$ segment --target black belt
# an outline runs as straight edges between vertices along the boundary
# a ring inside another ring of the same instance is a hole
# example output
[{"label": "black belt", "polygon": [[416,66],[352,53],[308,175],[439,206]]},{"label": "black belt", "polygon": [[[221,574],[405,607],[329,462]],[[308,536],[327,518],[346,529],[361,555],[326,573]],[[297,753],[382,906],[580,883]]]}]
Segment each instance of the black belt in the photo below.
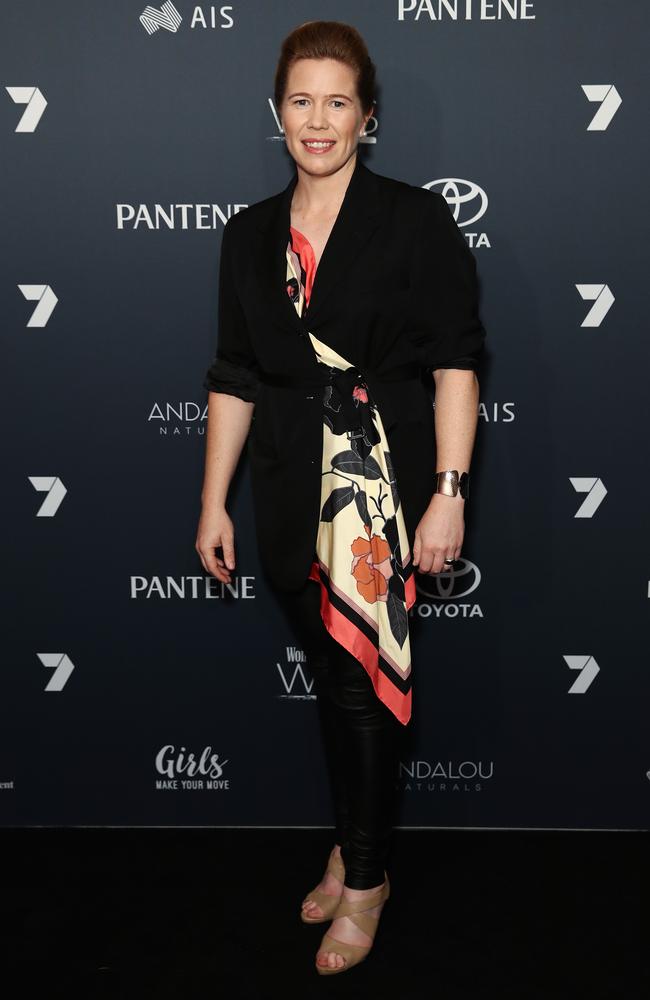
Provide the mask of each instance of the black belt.
[{"label": "black belt", "polygon": [[[264,372],[259,373],[260,382],[276,386],[301,388],[311,386],[325,386],[344,376],[346,383],[350,378],[359,383],[364,382],[364,373],[361,369],[354,367],[344,370],[318,362],[318,367],[313,374],[296,375]],[[369,371],[367,375],[380,381],[395,381],[420,377],[421,367],[417,362],[409,362],[389,369],[384,372]]]}]

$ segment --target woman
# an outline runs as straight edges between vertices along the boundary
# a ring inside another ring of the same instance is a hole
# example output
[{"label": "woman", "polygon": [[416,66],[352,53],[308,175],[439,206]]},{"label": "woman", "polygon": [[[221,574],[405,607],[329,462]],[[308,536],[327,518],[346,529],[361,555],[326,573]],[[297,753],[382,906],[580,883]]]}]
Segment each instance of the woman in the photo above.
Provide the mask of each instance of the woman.
[{"label": "woman", "polygon": [[[225,507],[229,485],[247,438],[260,560],[301,643],[313,674],[336,821],[336,838],[322,882],[303,900],[301,919],[310,923],[332,920],[315,959],[318,973],[339,973],[368,955],[390,886],[385,865],[395,815],[400,739],[411,717],[411,672],[408,612],[415,599],[414,572],[437,573],[460,557],[464,531],[464,507],[478,412],[477,364],[486,334],[478,316],[475,261],[442,196],[375,173],[360,162],[357,146],[374,108],[374,68],[359,32],[340,22],[312,21],[297,27],[284,41],[276,73],[275,100],[296,172],[283,192],[248,207],[227,221],[223,236],[220,275],[218,348],[203,385],[209,390],[205,475],[196,548],[207,571],[227,583],[235,566],[234,529]],[[435,381],[435,418],[425,377]]]}]

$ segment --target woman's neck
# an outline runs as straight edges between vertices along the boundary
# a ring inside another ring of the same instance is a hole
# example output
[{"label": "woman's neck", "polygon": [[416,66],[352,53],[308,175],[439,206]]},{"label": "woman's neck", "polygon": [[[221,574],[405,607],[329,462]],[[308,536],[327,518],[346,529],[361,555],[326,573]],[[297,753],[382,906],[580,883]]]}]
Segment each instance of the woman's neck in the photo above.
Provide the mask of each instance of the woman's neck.
[{"label": "woman's neck", "polygon": [[294,219],[303,221],[320,220],[337,215],[355,167],[356,153],[334,174],[322,176],[313,176],[297,165],[298,179],[292,196],[291,213]]}]

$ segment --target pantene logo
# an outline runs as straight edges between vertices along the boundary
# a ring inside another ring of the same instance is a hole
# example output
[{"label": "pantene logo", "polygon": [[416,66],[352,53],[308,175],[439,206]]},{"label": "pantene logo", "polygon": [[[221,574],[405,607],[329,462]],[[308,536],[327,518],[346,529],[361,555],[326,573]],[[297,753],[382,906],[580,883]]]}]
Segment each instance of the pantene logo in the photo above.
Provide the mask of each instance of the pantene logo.
[{"label": "pantene logo", "polygon": [[254,599],[256,595],[254,591],[255,576],[238,576],[233,573],[231,584],[223,583],[211,575],[184,576],[179,578],[169,576],[163,577],[130,576],[130,597],[134,600],[193,600],[220,599],[227,595],[242,599]]},{"label": "pantene logo", "polygon": [[116,229],[134,231],[140,229],[155,231],[164,230],[177,231],[211,231],[221,229],[231,216],[236,214],[248,205],[239,203],[230,203],[223,207],[217,204],[191,204],[187,203],[162,205],[158,204],[148,205],[144,204],[116,203]]},{"label": "pantene logo", "polygon": [[398,0],[398,20],[431,22],[452,21],[532,21],[536,19],[534,0]]}]

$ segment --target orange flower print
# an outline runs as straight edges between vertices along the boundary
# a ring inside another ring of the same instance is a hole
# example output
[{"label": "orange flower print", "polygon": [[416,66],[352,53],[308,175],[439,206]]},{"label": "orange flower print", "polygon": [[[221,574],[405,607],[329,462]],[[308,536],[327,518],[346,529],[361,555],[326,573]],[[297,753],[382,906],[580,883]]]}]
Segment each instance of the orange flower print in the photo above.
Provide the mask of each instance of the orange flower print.
[{"label": "orange flower print", "polygon": [[[386,602],[388,591],[388,586],[387,582],[393,574],[390,559],[390,548],[386,540],[375,534],[369,538],[357,537],[350,546],[354,557],[351,566],[351,572],[355,579],[358,592],[369,603],[374,603],[379,600]],[[371,530],[366,526],[367,533]]]},{"label": "orange flower print", "polygon": [[368,397],[366,388],[359,386],[354,386],[352,394],[354,399],[359,400],[364,403],[368,403]]}]

